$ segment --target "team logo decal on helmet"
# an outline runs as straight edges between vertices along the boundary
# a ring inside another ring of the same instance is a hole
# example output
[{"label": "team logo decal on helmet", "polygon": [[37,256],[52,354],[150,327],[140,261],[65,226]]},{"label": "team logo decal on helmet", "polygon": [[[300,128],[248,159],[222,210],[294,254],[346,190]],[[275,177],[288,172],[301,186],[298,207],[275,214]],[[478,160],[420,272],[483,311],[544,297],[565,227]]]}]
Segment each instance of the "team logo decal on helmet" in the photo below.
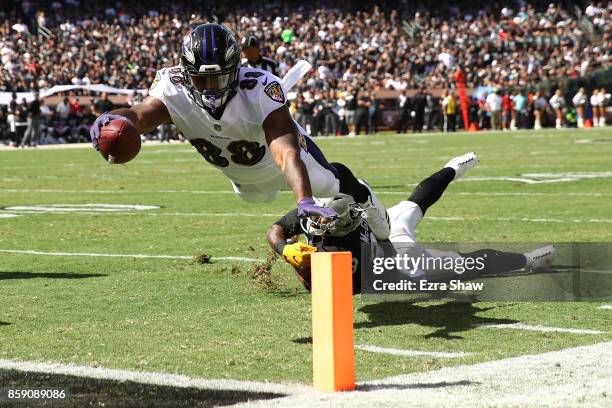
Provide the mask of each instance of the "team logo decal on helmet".
[{"label": "team logo decal on helmet", "polygon": [[192,47],[192,43],[191,34],[184,36],[182,47],[182,53],[189,62],[193,64],[195,63],[195,58]]},{"label": "team logo decal on helmet", "polygon": [[230,61],[233,55],[238,52],[238,47],[236,43],[232,43],[231,38],[231,34],[228,33],[227,38],[226,40],[228,44],[231,44],[227,49],[225,53],[225,59],[226,61]]},{"label": "team logo decal on helmet", "polygon": [[280,84],[276,81],[274,81],[265,87],[264,92],[273,100],[280,103],[285,103],[285,98],[284,93]]}]

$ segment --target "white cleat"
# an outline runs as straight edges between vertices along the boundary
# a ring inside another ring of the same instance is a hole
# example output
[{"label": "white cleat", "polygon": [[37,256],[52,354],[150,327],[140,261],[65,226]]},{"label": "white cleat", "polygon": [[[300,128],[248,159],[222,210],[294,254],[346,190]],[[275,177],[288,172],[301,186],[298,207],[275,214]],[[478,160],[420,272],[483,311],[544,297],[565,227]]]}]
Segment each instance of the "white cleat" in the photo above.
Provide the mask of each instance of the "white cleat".
[{"label": "white cleat", "polygon": [[365,217],[372,232],[379,241],[383,241],[388,240],[390,233],[390,221],[388,217],[387,212],[383,204],[378,199],[367,183],[362,180],[358,179],[359,182],[367,187],[371,195],[365,203],[358,203],[360,207],[364,210]]},{"label": "white cleat", "polygon": [[444,167],[451,168],[455,170],[455,175],[454,180],[459,178],[468,170],[476,166],[479,161],[477,156],[474,152],[470,152],[460,156],[456,157],[450,160]]},{"label": "white cleat", "polygon": [[554,258],[555,254],[555,249],[554,245],[547,245],[536,249],[529,252],[523,253],[527,260],[527,262],[525,266],[525,270],[532,271],[544,270],[548,269]]}]

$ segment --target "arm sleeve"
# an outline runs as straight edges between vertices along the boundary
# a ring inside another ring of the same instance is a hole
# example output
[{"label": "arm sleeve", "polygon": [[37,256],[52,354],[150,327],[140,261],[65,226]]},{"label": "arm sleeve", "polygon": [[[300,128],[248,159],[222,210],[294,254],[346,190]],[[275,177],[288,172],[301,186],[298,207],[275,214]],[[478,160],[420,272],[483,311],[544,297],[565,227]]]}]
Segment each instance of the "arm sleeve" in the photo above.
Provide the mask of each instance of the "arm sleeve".
[{"label": "arm sleeve", "polygon": [[297,208],[291,211],[274,223],[277,225],[281,226],[286,236],[290,237],[304,233],[303,232],[300,224],[300,220],[297,214]]}]

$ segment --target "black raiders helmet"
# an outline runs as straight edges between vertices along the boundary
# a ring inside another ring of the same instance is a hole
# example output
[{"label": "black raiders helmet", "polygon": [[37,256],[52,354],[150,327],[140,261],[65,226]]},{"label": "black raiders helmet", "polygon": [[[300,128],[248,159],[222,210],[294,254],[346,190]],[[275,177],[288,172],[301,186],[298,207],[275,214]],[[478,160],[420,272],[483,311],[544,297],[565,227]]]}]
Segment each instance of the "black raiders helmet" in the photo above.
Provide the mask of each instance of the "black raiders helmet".
[{"label": "black raiders helmet", "polygon": [[325,235],[334,236],[344,236],[355,230],[361,223],[364,213],[360,206],[354,201],[353,197],[338,192],[334,197],[321,199],[315,197],[315,202],[321,207],[334,209],[339,216],[332,219],[328,219],[317,216],[304,217],[300,222],[303,232],[309,236],[321,236]]},{"label": "black raiders helmet", "polygon": [[238,45],[233,32],[224,26],[216,23],[209,23],[196,26],[183,40],[180,65],[186,88],[193,99],[201,108],[205,109],[215,116],[222,111],[231,98],[236,94],[241,59]]}]

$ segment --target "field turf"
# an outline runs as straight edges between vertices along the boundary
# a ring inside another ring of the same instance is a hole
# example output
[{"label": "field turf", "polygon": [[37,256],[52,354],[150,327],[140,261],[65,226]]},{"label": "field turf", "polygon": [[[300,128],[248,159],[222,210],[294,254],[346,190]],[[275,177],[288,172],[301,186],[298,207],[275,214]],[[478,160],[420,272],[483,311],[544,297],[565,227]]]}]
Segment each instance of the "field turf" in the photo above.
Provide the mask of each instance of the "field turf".
[{"label": "field turf", "polygon": [[[138,157],[127,165],[107,165],[93,149],[36,149],[0,152],[0,214],[16,214],[20,217],[0,218],[0,250],[30,250],[46,253],[140,254],[153,255],[212,256],[212,263],[200,263],[190,259],[65,256],[0,252],[0,359],[34,360],[181,374],[197,377],[300,383],[311,382],[310,296],[301,288],[291,269],[278,261],[269,275],[256,272],[257,263],[214,259],[231,256],[266,259],[268,248],[264,237],[268,226],[295,205],[291,193],[285,192],[273,203],[251,205],[233,195],[228,180],[186,144],[145,146]],[[611,130],[581,130],[405,135],[316,139],[329,160],[347,164],[358,176],[367,179],[388,207],[405,198],[418,181],[435,171],[454,156],[475,150],[482,161],[464,180],[452,184],[443,198],[429,210],[418,230],[419,240],[433,242],[612,242],[612,134]],[[404,357],[356,350],[357,381],[361,381],[460,364],[467,364],[612,340],[610,310],[598,309],[599,303],[582,302],[544,303],[501,303],[405,302],[355,296],[355,343],[400,349],[472,353],[460,358]],[[79,212],[30,212],[6,207],[59,204],[132,204],[160,206],[156,209],[113,213]],[[600,330],[601,334],[584,334],[477,328],[482,324],[519,323],[531,325]]]}]

